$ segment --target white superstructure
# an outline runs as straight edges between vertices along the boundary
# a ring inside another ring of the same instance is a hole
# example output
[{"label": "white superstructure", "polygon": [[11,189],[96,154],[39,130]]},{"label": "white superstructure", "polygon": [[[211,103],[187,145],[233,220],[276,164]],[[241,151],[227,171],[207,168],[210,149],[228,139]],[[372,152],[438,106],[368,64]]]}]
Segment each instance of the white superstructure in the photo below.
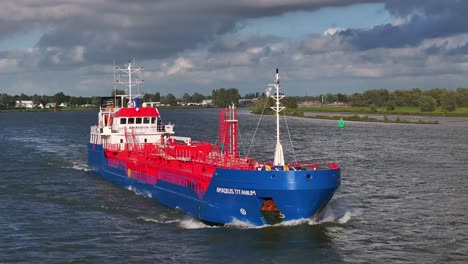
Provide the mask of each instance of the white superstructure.
[{"label": "white superstructure", "polygon": [[123,69],[115,68],[128,75],[128,81],[115,80],[117,84],[125,85],[128,88],[129,94],[123,95],[115,95],[112,97],[105,97],[101,98],[101,103],[98,115],[98,125],[91,126],[90,137],[90,143],[103,145],[105,147],[119,145],[121,150],[129,147],[144,143],[161,144],[165,144],[170,140],[174,140],[183,141],[190,145],[191,139],[187,137],[178,137],[174,136],[174,124],[164,124],[157,109],[151,105],[146,105],[142,108],[140,100],[143,96],[142,95],[132,96],[132,86],[143,82],[140,80],[132,80],[132,74],[142,70],[144,68],[134,69],[129,61],[128,67]]}]

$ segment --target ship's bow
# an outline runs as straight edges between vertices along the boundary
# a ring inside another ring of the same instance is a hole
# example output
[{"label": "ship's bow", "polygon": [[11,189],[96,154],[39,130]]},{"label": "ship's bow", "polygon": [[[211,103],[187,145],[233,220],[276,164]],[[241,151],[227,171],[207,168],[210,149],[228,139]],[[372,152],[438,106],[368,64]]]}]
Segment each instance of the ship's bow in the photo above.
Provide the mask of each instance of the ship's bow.
[{"label": "ship's bow", "polygon": [[292,220],[306,219],[313,217],[318,217],[323,213],[326,206],[340,185],[341,181],[341,168],[328,168],[319,170],[275,171],[247,171],[227,169],[218,169],[203,199],[203,205],[200,211],[200,218],[215,222],[229,223],[235,219],[252,223],[256,225],[271,224]]}]

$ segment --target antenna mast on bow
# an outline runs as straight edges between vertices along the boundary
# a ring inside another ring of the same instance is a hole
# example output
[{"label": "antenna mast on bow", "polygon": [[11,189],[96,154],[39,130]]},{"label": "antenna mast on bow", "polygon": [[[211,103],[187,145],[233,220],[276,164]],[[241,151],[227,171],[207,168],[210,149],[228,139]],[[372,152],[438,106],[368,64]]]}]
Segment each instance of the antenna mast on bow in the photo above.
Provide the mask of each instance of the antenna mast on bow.
[{"label": "antenna mast on bow", "polygon": [[279,112],[280,113],[285,107],[280,107],[280,100],[284,98],[284,94],[280,92],[280,86],[279,71],[280,70],[276,69],[276,76],[275,84],[269,84],[270,87],[274,87],[276,91],[271,97],[276,101],[276,105],[270,108],[273,109],[276,113],[276,135],[277,141],[275,149],[274,165],[277,166],[284,166],[284,155],[282,146],[280,140]]}]

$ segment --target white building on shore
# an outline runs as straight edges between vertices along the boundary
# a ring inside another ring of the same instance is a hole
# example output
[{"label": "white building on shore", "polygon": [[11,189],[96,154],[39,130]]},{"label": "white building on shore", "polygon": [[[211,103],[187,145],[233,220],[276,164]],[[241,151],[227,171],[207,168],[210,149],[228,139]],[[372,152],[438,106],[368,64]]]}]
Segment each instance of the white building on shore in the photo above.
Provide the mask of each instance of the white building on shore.
[{"label": "white building on shore", "polygon": [[35,107],[34,103],[32,102],[34,101],[26,100],[20,100],[15,102],[15,108],[24,108],[31,109]]}]

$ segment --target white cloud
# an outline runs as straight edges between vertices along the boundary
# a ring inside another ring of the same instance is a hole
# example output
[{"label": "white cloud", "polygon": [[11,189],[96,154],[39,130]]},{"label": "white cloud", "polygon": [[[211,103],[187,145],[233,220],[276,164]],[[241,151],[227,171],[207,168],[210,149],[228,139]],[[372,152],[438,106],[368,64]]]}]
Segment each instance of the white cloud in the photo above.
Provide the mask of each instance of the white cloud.
[{"label": "white cloud", "polygon": [[347,29],[342,28],[338,28],[334,27],[336,28],[329,28],[325,31],[324,31],[323,35],[326,36],[331,36],[335,35],[335,34],[343,31]]},{"label": "white cloud", "polygon": [[408,16],[404,17],[398,17],[394,18],[391,22],[391,25],[396,26],[400,26],[408,23],[411,17],[412,16]]},{"label": "white cloud", "polygon": [[376,78],[383,77],[384,75],[384,70],[381,68],[379,68],[371,66],[357,65],[358,66],[349,65],[345,70],[346,72],[351,74],[352,76],[359,77],[372,78]]},{"label": "white cloud", "polygon": [[19,72],[20,70],[17,59],[3,58],[2,60],[0,57],[0,73],[4,74],[7,73],[12,73]]},{"label": "white cloud", "polygon": [[83,62],[84,60],[84,56],[86,49],[84,46],[77,46],[72,49],[71,49],[67,55],[71,61],[72,62],[76,63]]},{"label": "white cloud", "polygon": [[192,63],[189,59],[180,57],[176,59],[171,67],[169,67],[165,73],[166,76],[174,75],[175,74],[184,72],[193,68],[193,64]]}]

